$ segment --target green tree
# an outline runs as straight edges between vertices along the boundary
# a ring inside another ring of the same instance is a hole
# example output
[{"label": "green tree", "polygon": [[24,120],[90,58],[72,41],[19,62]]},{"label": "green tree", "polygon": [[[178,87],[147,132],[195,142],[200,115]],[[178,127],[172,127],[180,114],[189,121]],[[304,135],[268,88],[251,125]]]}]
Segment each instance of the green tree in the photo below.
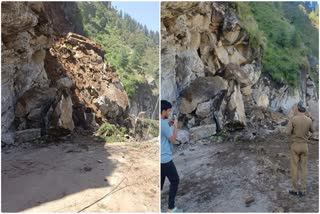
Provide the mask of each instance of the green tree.
[{"label": "green tree", "polygon": [[129,96],[134,96],[137,85],[146,80],[145,75],[152,76],[153,78],[157,78],[159,67],[159,57],[158,44],[159,32],[154,32],[151,34],[147,27],[139,23],[126,13],[122,11],[119,11],[110,4],[106,4],[106,2],[76,2],[79,9],[78,18],[82,26],[86,36],[91,39],[102,45],[105,52],[105,60],[115,66],[126,91]]},{"label": "green tree", "polygon": [[119,66],[123,68],[126,68],[129,62],[129,55],[125,49],[121,49],[120,53],[119,62]]}]

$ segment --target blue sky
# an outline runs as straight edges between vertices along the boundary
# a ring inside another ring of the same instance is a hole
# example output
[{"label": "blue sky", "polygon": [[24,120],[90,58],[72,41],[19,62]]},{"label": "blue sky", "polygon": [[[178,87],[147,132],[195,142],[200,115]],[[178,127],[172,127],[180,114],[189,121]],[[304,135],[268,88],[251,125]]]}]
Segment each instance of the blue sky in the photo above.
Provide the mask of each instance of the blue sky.
[{"label": "blue sky", "polygon": [[122,10],[124,12],[128,14],[137,21],[143,25],[146,25],[149,30],[158,31],[159,31],[159,23],[160,19],[159,14],[159,5],[160,7],[159,1],[153,2],[149,1],[139,2],[129,1],[131,2],[119,1],[112,1],[112,5],[117,7],[118,10]]}]

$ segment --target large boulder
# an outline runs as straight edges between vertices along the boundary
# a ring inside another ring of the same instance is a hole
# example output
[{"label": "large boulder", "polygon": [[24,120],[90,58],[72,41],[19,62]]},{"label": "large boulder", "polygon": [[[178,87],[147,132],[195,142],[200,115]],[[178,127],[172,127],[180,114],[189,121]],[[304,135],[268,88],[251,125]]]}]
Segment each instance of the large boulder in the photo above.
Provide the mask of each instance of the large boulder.
[{"label": "large boulder", "polygon": [[231,94],[229,97],[228,101],[226,114],[227,118],[227,123],[231,124],[236,123],[241,125],[244,126],[246,125],[246,116],[244,107],[244,103],[243,101],[241,92],[239,84],[233,83],[235,84],[231,84],[230,92]]},{"label": "large boulder", "polygon": [[55,124],[56,127],[61,128],[62,128],[71,132],[72,132],[75,126],[74,127],[73,116],[73,105],[71,97],[71,95],[67,93],[63,93],[65,94],[62,94],[61,98],[56,107],[54,111],[55,116],[57,119],[57,124]]},{"label": "large boulder", "polygon": [[241,84],[242,87],[250,86],[256,83],[258,80],[260,76],[260,70],[253,64],[247,64],[243,66],[241,66],[238,64],[232,63],[230,63],[226,65],[224,72],[223,77],[228,80],[234,80]]},{"label": "large boulder", "polygon": [[187,130],[183,130],[179,129],[177,132],[177,137],[176,139],[178,142],[183,144],[189,142],[190,138],[190,135],[188,131]]},{"label": "large boulder", "polygon": [[176,56],[176,81],[178,85],[178,90],[180,91],[188,87],[192,81],[193,81],[198,77],[204,76],[203,70],[204,66],[201,60],[198,55],[196,50],[191,50],[193,51],[188,51],[182,52]]},{"label": "large boulder", "polygon": [[209,115],[212,110],[213,100],[208,101],[203,103],[198,104],[196,111],[196,115],[202,118],[204,118],[208,115]]},{"label": "large boulder", "polygon": [[214,124],[209,124],[211,125],[206,125],[194,127],[189,130],[190,134],[190,139],[193,143],[194,142],[198,140],[202,140],[201,139],[209,137],[215,134],[216,134],[216,125]]},{"label": "large boulder", "polygon": [[39,128],[35,128],[33,129],[27,129],[19,131],[16,132],[15,138],[15,142],[19,143],[23,143],[33,141],[39,139],[41,136],[41,129]]},{"label": "large boulder", "polygon": [[179,109],[181,113],[186,114],[190,113],[195,110],[198,104],[211,99],[219,95],[223,95],[227,90],[228,86],[227,82],[222,78],[218,76],[214,76],[216,77],[200,77],[198,78],[190,84],[189,88],[188,88],[183,92],[182,97],[181,103]]},{"label": "large boulder", "polygon": [[217,56],[222,63],[222,64],[227,65],[230,63],[234,63],[240,65],[246,63],[250,62],[249,61],[248,59],[244,57],[240,51],[238,51],[236,47],[230,46],[227,47],[223,46],[221,41],[219,41],[217,46],[215,50],[215,52]]}]

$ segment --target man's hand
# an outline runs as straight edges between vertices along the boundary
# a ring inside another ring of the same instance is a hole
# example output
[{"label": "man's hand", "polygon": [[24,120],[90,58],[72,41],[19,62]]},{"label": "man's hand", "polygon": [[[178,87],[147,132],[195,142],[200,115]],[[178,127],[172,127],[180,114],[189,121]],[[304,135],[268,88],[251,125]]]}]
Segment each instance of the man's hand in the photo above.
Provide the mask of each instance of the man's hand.
[{"label": "man's hand", "polygon": [[[169,140],[171,143],[175,143],[177,135],[178,121],[176,117],[176,115],[174,115],[174,120],[171,120],[173,124],[174,129],[173,130],[173,134],[169,139]],[[170,125],[170,122],[169,123]]]},{"label": "man's hand", "polygon": [[177,128],[178,123],[176,115],[172,116],[175,117],[168,122],[168,123],[170,127],[174,125],[175,128]]},{"label": "man's hand", "polygon": [[178,121],[176,115],[174,115],[174,121],[173,122],[174,128],[177,128],[178,126]]}]

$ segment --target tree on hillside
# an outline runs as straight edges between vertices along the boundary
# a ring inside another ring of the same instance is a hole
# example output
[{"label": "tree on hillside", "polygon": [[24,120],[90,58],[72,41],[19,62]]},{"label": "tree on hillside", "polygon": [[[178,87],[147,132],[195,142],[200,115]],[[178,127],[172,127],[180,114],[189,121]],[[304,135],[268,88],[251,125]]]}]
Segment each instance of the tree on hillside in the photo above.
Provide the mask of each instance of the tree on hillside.
[{"label": "tree on hillside", "polygon": [[123,68],[126,68],[129,62],[129,55],[125,49],[121,49],[120,53],[119,62],[119,66]]},{"label": "tree on hillside", "polygon": [[318,4],[314,10],[312,10],[312,11],[309,15],[309,17],[311,21],[315,28],[316,27],[318,30],[319,28],[319,8]]},{"label": "tree on hillside", "polygon": [[[159,67],[159,53],[158,48],[159,32],[155,32],[148,29],[146,25],[142,25],[125,12],[117,9],[110,4],[106,4],[103,2],[77,2],[79,13],[77,16],[77,20],[73,20],[74,22],[78,21],[86,36],[91,39],[102,45],[105,52],[105,60],[112,64],[116,67],[122,81],[129,96],[133,96],[136,88],[136,85],[145,79],[144,75],[148,75],[156,78]],[[146,50],[149,52],[146,54]]]}]

